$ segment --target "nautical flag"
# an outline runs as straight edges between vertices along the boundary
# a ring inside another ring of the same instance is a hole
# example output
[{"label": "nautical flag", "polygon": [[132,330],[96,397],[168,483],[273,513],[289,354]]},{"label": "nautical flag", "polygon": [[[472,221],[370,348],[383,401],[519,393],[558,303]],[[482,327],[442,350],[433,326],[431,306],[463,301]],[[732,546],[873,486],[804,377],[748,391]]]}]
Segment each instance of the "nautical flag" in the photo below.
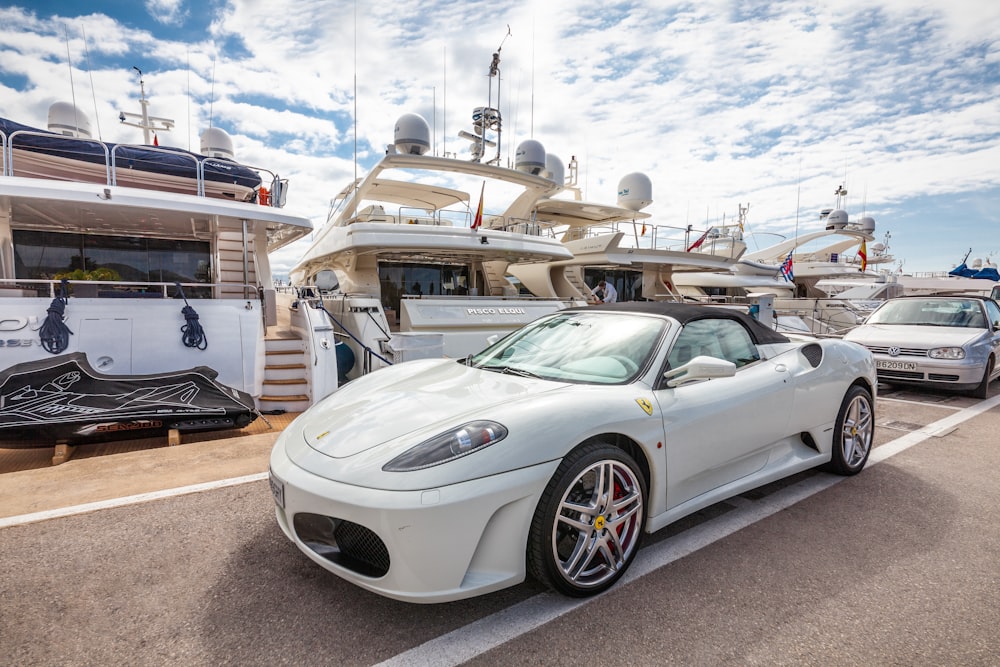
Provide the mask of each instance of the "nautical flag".
[{"label": "nautical flag", "polygon": [[794,280],[793,266],[792,251],[789,251],[788,255],[780,267],[780,272],[786,281],[790,282]]},{"label": "nautical flag", "polygon": [[710,231],[710,229],[704,232],[698,239],[687,248],[687,253],[701,246],[707,237]]},{"label": "nautical flag", "polygon": [[481,195],[477,211],[473,222],[471,228],[474,231],[478,229],[481,225],[483,220],[483,199],[485,184],[485,180],[481,190]]},{"label": "nautical flag", "polygon": [[863,240],[861,245],[857,253],[861,260],[861,264],[860,271],[863,272],[866,270],[867,264],[867,251],[866,240]]},{"label": "nautical flag", "polygon": [[643,236],[646,234],[647,228],[646,224],[644,222],[641,229],[641,235]]},{"label": "nautical flag", "polygon": [[159,146],[158,142],[158,138],[156,134],[154,132],[153,139],[153,145],[155,146]]}]

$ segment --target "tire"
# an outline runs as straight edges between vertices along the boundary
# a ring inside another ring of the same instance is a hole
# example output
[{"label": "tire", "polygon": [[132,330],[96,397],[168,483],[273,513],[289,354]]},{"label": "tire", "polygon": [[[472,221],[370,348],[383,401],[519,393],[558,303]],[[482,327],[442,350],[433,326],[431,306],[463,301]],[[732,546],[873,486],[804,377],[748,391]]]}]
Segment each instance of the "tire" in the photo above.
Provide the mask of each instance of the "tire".
[{"label": "tire", "polygon": [[974,398],[984,399],[988,398],[989,392],[989,387],[994,367],[995,361],[993,356],[990,356],[987,363],[982,380],[976,389],[971,394]]},{"label": "tire", "polygon": [[864,387],[854,385],[847,392],[840,408],[835,427],[831,461],[828,466],[829,471],[845,476],[854,475],[863,469],[868,459],[874,439],[874,403],[871,393]]},{"label": "tire", "polygon": [[527,548],[528,569],[537,580],[558,592],[575,597],[591,596],[608,589],[622,576],[636,556],[643,536],[647,495],[646,482],[636,461],[620,448],[604,443],[594,443],[577,447],[565,457],[542,494],[531,524]]}]

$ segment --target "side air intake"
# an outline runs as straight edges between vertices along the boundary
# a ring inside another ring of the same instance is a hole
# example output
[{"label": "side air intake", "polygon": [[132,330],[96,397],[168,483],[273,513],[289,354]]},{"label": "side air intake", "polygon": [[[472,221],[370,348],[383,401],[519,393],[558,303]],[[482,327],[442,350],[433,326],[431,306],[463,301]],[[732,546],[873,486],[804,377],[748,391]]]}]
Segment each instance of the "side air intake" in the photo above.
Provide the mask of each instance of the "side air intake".
[{"label": "side air intake", "polygon": [[802,354],[813,368],[818,367],[822,360],[823,354],[822,348],[819,344],[811,343],[801,349]]}]

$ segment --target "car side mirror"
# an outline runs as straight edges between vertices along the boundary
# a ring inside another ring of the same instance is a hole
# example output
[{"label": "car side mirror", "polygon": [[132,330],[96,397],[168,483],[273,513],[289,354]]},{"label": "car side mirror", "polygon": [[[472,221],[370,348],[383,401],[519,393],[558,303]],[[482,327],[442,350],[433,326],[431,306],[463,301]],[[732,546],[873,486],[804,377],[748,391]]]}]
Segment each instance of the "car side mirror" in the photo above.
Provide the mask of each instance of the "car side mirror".
[{"label": "car side mirror", "polygon": [[675,369],[670,369],[664,373],[664,377],[668,380],[667,387],[675,387],[695,381],[735,376],[736,366],[733,362],[708,356],[697,356],[685,364]]}]

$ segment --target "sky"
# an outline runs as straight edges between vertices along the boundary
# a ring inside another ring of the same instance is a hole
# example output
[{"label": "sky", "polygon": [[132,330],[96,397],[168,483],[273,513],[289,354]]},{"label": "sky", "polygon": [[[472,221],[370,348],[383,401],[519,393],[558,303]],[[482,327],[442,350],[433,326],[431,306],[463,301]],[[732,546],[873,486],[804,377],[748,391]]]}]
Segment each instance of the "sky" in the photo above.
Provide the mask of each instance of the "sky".
[{"label": "sky", "polygon": [[[654,202],[647,210],[655,224],[703,228],[735,220],[739,205],[746,206],[750,250],[823,227],[817,212],[834,206],[836,188],[847,187],[843,205],[852,218],[872,216],[880,242],[888,231],[896,268],[909,273],[947,270],[970,255],[986,259],[1000,251],[1000,3],[995,0],[672,1],[666,0],[391,0],[90,0],[82,2],[37,1],[0,4],[0,116],[45,128],[49,104],[75,101],[105,141],[141,143],[141,131],[118,123],[118,111],[139,113],[139,69],[152,114],[177,121],[173,131],[158,134],[159,143],[198,151],[200,132],[212,125],[231,133],[238,161],[267,168],[290,180],[288,208],[323,226],[332,197],[383,155],[398,116],[416,112],[430,121],[435,153],[468,151],[456,133],[470,126],[472,108],[488,105],[490,60],[498,48],[501,57],[500,108],[504,118],[503,155],[511,159],[517,143],[532,137],[565,162],[576,156],[585,200],[613,203],[621,177],[639,171],[651,178]],[[305,250],[306,239],[271,256],[276,276],[288,272]]]}]

